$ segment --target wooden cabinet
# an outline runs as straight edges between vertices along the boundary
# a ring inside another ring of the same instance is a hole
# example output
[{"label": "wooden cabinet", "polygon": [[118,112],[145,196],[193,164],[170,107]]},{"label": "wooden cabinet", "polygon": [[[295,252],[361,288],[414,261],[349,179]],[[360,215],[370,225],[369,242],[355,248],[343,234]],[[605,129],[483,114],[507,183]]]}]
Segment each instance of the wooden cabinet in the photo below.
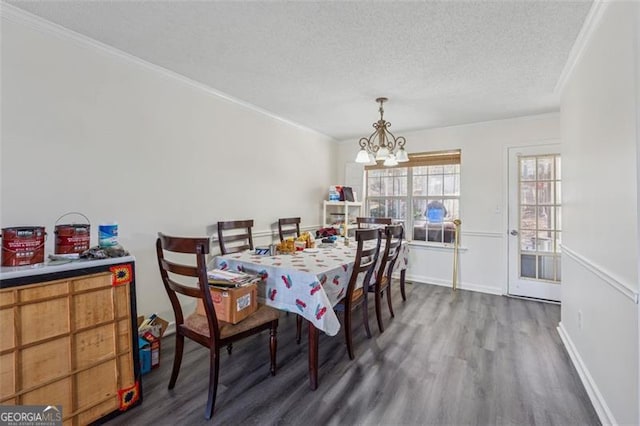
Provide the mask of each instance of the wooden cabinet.
[{"label": "wooden cabinet", "polygon": [[[100,261],[76,262],[72,269],[58,267],[46,270],[46,266],[34,273],[14,274],[20,268],[4,268],[0,281],[0,405],[61,405],[64,425],[82,425],[113,416],[142,401],[138,352],[135,301],[134,263],[132,257]],[[6,274],[5,269],[15,269]]]}]

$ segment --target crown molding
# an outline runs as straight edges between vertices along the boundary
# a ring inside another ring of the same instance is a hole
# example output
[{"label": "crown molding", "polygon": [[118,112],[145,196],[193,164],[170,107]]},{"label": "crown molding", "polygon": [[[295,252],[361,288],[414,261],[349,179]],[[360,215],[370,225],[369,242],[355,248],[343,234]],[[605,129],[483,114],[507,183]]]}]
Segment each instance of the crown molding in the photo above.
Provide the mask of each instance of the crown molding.
[{"label": "crown molding", "polygon": [[118,58],[177,81],[233,104],[263,115],[297,129],[323,137],[335,142],[335,138],[303,125],[289,120],[248,102],[242,100],[178,73],[147,61],[128,53],[57,24],[4,2],[0,2],[0,19],[23,25],[35,30],[79,43],[84,46]]},{"label": "crown molding", "polygon": [[554,88],[554,94],[562,94],[565,87],[576,66],[580,60],[590,40],[598,26],[604,13],[611,1],[607,0],[595,0],[592,5],[588,13],[584,23],[578,35],[570,52],[564,67]]}]

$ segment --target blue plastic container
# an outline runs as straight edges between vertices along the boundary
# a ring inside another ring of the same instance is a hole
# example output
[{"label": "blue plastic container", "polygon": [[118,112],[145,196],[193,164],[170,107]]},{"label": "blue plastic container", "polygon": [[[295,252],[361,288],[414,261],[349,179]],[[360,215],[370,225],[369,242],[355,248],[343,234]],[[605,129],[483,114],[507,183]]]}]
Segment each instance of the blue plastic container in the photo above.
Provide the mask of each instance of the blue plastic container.
[{"label": "blue plastic container", "polygon": [[145,374],[151,371],[151,348],[150,343],[146,340],[139,337],[139,357],[141,374]]},{"label": "blue plastic container", "polygon": [[444,209],[442,208],[437,207],[433,208],[429,208],[427,214],[428,221],[431,223],[442,223],[442,222],[444,218]]},{"label": "blue plastic container", "polygon": [[110,247],[118,245],[118,223],[105,223],[99,225],[99,246],[104,248],[105,247]]}]

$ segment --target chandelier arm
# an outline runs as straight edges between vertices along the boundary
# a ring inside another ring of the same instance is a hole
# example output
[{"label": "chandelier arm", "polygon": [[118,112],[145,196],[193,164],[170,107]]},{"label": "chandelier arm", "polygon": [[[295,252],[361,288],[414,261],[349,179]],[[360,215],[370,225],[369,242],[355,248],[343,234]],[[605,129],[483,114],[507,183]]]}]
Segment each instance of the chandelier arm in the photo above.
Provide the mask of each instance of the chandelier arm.
[{"label": "chandelier arm", "polygon": [[368,138],[364,138],[364,137],[360,139],[359,144],[361,147],[365,148],[370,152],[375,154],[380,148],[379,145],[374,142],[371,142],[374,140],[374,136],[378,133],[378,130],[376,126],[376,123],[374,123],[374,127],[376,127],[376,130],[371,134],[370,134]]},{"label": "chandelier arm", "polygon": [[[404,137],[396,137],[392,132],[388,130],[388,127],[390,127],[391,123],[387,123],[388,125],[386,129],[385,130],[391,138],[388,138],[388,148],[390,151],[394,151],[397,147],[403,147],[406,142]],[[402,144],[400,144],[399,140],[403,140]]]},{"label": "chandelier arm", "polygon": [[370,143],[368,139],[364,137],[362,137],[359,141],[358,143],[361,148],[366,149],[368,150],[369,148]]}]

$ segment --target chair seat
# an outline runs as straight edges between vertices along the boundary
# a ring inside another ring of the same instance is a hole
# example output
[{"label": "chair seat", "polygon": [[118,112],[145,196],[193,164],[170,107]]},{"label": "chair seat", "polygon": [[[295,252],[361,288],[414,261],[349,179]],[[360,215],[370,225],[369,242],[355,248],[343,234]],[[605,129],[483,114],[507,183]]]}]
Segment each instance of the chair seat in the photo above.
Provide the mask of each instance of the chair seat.
[{"label": "chair seat", "polygon": [[352,296],[352,300],[356,300],[362,295],[364,291],[362,287],[361,288],[355,289],[353,292]]},{"label": "chair seat", "polygon": [[[225,339],[242,333],[248,330],[255,328],[260,325],[265,324],[278,319],[280,315],[280,311],[265,305],[258,304],[258,310],[237,324],[233,324],[225,322],[219,321],[220,335],[220,339]],[[204,336],[209,336],[209,331],[208,322],[206,316],[195,313],[185,318],[184,327]]]},{"label": "chair seat", "polygon": [[[361,288],[355,289],[353,292],[351,301],[357,302],[359,298],[363,295],[364,291],[362,287]],[[343,312],[344,310],[344,299],[334,306],[334,311]]]},{"label": "chair seat", "polygon": [[[380,286],[381,290],[386,288],[389,284],[389,281],[387,276],[383,276],[380,282]],[[375,283],[373,283],[369,285],[368,290],[371,293],[375,292]]]}]

